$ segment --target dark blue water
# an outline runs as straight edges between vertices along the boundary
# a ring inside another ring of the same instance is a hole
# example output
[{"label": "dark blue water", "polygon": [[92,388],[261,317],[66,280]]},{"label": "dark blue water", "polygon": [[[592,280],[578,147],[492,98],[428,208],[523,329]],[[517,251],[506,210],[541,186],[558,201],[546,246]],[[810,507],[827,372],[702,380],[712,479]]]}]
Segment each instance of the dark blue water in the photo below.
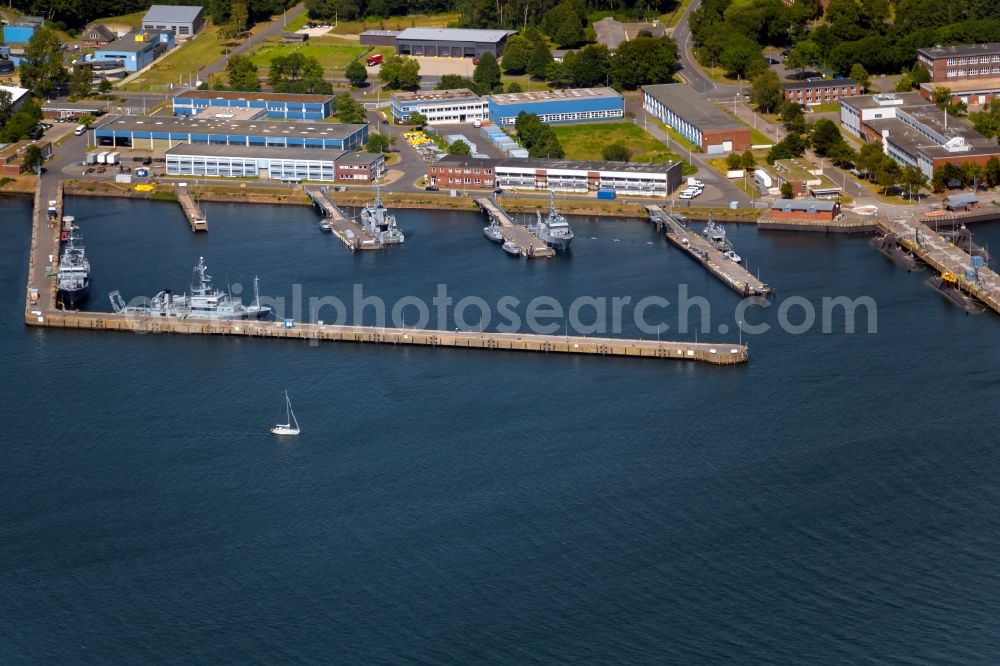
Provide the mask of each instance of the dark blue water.
[{"label": "dark blue water", "polygon": [[[0,200],[0,339],[4,393],[0,447],[0,663],[316,663],[994,664],[1000,662],[1000,543],[997,369],[1000,318],[964,315],[922,284],[927,274],[906,274],[857,239],[730,230],[738,250],[779,292],[774,307],[747,315],[748,322],[777,324],[777,305],[794,294],[818,304],[823,296],[873,297],[878,305],[877,334],[769,333],[751,338],[752,363],[734,369],[670,362],[261,340],[34,330],[20,323],[31,211],[27,200]],[[209,234],[192,235],[175,204],[70,199],[96,273],[92,308],[105,309],[111,288],[131,296],[185,288],[198,255],[204,255],[217,282],[247,284],[259,273],[266,295],[292,297],[291,283],[301,283],[304,294],[349,297],[354,282],[390,301],[406,295],[431,296],[442,282],[456,298],[549,295],[565,305],[578,295],[676,298],[681,283],[713,304],[710,331],[679,333],[676,312],[663,313],[672,337],[733,341],[735,296],[640,222],[576,220],[573,257],[529,263],[510,259],[481,237],[481,218],[465,213],[399,212],[408,243],[387,252],[354,255],[316,229],[317,217],[307,208],[208,205]],[[304,431],[295,441],[278,442],[264,431],[279,418],[286,386]],[[977,227],[983,241],[1000,247],[1000,226]]]}]

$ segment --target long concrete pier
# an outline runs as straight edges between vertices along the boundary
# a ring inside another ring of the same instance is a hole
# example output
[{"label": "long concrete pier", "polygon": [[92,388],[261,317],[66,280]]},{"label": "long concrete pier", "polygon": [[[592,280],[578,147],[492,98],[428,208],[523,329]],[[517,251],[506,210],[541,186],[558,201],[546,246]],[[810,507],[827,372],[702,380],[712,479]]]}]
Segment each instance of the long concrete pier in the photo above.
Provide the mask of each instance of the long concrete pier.
[{"label": "long concrete pier", "polygon": [[700,235],[690,230],[675,215],[663,210],[658,204],[645,206],[656,227],[666,229],[666,236],[674,245],[700,263],[721,281],[742,296],[770,296],[774,291],[758,278],[745,269],[742,265],[725,258],[722,252],[703,239]]},{"label": "long concrete pier", "polygon": [[965,271],[972,267],[972,259],[970,255],[922,222],[914,220],[898,220],[878,219],[877,224],[880,233],[896,235],[900,245],[942,274],[950,273],[956,276],[958,287],[979,300],[996,312],[1000,314],[1000,275],[988,268],[978,268],[976,280],[970,281],[965,279]]},{"label": "long concrete pier", "polygon": [[325,188],[306,188],[305,192],[325,217],[324,223],[351,251],[380,249],[381,245],[375,237],[362,225],[346,217],[335,203],[329,196]]},{"label": "long concrete pier", "polygon": [[46,202],[52,199],[61,200],[61,183],[57,179],[41,177],[36,192],[24,322],[30,326],[108,331],[220,335],[397,345],[402,345],[632,357],[697,361],[720,365],[742,364],[749,360],[748,348],[744,345],[729,343],[698,343],[651,340],[468,331],[450,331],[289,322],[224,320],[163,317],[132,314],[73,312],[58,310],[55,306],[56,277],[46,258],[58,254],[60,225],[49,221]]},{"label": "long concrete pier", "polygon": [[178,185],[175,189],[177,199],[193,232],[206,231],[208,230],[207,218],[198,206],[185,185]]},{"label": "long concrete pier", "polygon": [[550,257],[555,255],[555,251],[524,226],[516,224],[509,214],[498,205],[492,197],[483,197],[475,200],[476,203],[491,220],[495,221],[504,239],[516,245],[520,251],[521,256],[528,258]]}]

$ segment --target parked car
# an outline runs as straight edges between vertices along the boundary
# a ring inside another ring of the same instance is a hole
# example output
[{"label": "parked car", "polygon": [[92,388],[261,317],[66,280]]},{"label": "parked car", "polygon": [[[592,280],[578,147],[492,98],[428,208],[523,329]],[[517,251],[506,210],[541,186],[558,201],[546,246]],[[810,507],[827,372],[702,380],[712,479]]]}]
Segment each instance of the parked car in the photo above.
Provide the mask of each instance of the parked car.
[{"label": "parked car", "polygon": [[690,192],[691,191],[686,190],[681,192],[678,196],[678,198],[683,199],[690,199],[694,198],[695,195]]},{"label": "parked car", "polygon": [[436,185],[427,185],[425,188],[426,191],[439,191],[440,188]]}]

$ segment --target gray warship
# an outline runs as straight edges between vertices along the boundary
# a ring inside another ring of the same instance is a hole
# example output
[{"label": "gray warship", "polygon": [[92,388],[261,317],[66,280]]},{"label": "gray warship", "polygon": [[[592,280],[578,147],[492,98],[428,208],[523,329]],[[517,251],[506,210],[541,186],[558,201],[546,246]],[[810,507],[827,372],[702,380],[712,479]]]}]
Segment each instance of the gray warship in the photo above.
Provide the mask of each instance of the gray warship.
[{"label": "gray warship", "polygon": [[199,262],[194,268],[195,281],[191,286],[191,294],[174,295],[168,290],[161,291],[152,298],[148,305],[136,306],[127,306],[118,290],[111,292],[110,296],[112,307],[116,313],[121,314],[157,317],[191,318],[233,320],[260,319],[270,314],[271,308],[260,304],[258,278],[254,278],[254,301],[250,306],[244,306],[241,299],[234,300],[228,293],[213,288],[203,257],[199,257]]},{"label": "gray warship", "polygon": [[548,245],[557,251],[568,250],[574,236],[573,231],[563,215],[559,214],[556,209],[554,192],[550,190],[550,198],[548,215],[543,219],[540,209],[536,211],[537,223],[526,227]]},{"label": "gray warship", "polygon": [[71,232],[61,254],[57,276],[58,299],[66,308],[74,308],[88,297],[90,286],[90,265],[85,253],[85,249],[82,244],[77,244],[78,239]]},{"label": "gray warship", "polygon": [[397,228],[394,215],[390,214],[381,201],[380,184],[376,180],[374,202],[367,204],[360,213],[360,220],[363,227],[374,236],[375,240],[381,245],[394,244],[400,244],[404,242],[404,233]]}]

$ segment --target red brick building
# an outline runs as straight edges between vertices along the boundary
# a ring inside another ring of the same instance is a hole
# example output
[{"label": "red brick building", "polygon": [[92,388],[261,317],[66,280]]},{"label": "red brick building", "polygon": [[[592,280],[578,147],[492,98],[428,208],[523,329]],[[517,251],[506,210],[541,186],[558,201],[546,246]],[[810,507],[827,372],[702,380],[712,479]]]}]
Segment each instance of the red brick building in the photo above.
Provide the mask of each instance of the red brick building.
[{"label": "red brick building", "polygon": [[777,220],[791,220],[804,221],[831,222],[839,216],[841,212],[840,203],[836,201],[813,199],[777,199],[772,205],[770,212],[770,218]]},{"label": "red brick building", "polygon": [[491,159],[479,159],[458,155],[448,155],[428,167],[428,182],[444,189],[494,189],[496,177],[495,172],[497,160]]},{"label": "red brick building", "polygon": [[848,79],[809,81],[790,83],[784,84],[784,96],[786,101],[794,102],[804,106],[837,102],[844,97],[855,96],[863,94],[861,87],[855,81]]}]

